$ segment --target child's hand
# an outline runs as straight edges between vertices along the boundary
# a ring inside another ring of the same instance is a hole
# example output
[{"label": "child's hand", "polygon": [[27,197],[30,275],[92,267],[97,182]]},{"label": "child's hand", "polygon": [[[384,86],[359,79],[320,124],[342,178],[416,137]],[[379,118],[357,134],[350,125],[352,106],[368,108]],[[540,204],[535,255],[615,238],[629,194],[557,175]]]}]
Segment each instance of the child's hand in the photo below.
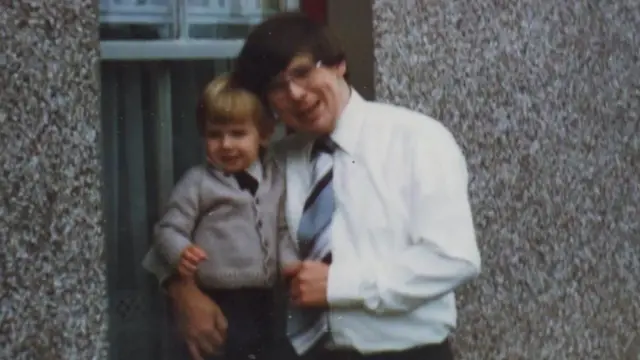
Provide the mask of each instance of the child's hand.
[{"label": "child's hand", "polygon": [[199,263],[207,258],[206,253],[200,248],[194,245],[191,245],[182,252],[178,266],[178,271],[181,276],[186,277],[193,277],[196,271],[197,267]]}]

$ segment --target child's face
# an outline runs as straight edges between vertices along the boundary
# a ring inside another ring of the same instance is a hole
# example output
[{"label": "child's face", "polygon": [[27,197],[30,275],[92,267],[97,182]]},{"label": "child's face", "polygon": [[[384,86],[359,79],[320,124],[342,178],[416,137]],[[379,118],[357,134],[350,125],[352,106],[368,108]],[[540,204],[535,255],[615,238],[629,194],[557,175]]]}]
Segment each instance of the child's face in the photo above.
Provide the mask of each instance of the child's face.
[{"label": "child's face", "polygon": [[246,121],[229,124],[206,124],[205,135],[206,154],[209,162],[223,171],[227,173],[236,173],[247,169],[259,157],[259,149],[261,145],[266,145],[268,139],[261,138],[259,131],[256,126],[252,121]]}]

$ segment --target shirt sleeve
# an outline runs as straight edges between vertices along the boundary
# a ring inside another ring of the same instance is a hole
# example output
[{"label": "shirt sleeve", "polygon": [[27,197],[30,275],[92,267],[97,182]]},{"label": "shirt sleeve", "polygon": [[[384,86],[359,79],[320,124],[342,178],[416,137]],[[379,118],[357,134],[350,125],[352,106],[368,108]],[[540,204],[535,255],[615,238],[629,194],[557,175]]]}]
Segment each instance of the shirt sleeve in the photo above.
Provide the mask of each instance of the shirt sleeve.
[{"label": "shirt sleeve", "polygon": [[192,243],[192,233],[196,225],[200,211],[199,206],[201,174],[196,168],[188,172],[175,186],[169,199],[162,216],[154,228],[154,248],[166,263],[173,269],[178,263],[183,250]]},{"label": "shirt sleeve", "polygon": [[468,194],[468,175],[464,156],[450,133],[443,126],[441,134],[425,136],[419,141],[411,141],[413,154],[407,174],[411,197],[405,200],[409,215],[409,232],[408,246],[389,259],[371,259],[359,264],[348,264],[330,267],[328,297],[332,307],[363,307],[369,311],[380,314],[409,312],[429,301],[451,292],[480,273],[481,260],[476,241]]},{"label": "shirt sleeve", "polygon": [[142,263],[143,268],[150,272],[151,274],[155,276],[158,281],[160,286],[164,287],[166,281],[170,279],[175,273],[174,267],[170,266],[168,262],[159,254],[156,247],[152,246],[145,256]]}]

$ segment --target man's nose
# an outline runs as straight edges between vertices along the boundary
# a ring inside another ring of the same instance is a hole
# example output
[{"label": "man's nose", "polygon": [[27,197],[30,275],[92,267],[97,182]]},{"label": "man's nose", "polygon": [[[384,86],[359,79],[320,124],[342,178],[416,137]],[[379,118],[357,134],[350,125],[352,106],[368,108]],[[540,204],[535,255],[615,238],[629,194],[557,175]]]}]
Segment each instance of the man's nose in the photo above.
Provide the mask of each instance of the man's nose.
[{"label": "man's nose", "polygon": [[293,81],[289,81],[289,91],[290,95],[293,100],[301,100],[304,96],[306,92],[304,88]]}]

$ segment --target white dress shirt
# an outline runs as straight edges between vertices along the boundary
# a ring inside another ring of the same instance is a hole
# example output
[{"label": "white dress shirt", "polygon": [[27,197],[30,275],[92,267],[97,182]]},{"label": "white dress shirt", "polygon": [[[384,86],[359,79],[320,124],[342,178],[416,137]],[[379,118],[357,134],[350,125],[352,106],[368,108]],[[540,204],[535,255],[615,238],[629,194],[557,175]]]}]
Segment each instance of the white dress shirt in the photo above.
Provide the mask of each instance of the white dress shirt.
[{"label": "white dress shirt", "polygon": [[[332,263],[330,267],[328,283],[329,321],[333,344],[338,347],[355,349],[363,353],[399,350],[442,342],[456,326],[455,289],[479,274],[481,260],[476,242],[468,196],[468,176],[464,157],[450,132],[440,123],[428,117],[401,107],[366,101],[353,91],[331,137],[339,147],[334,154],[333,184],[336,200],[336,209],[331,228]],[[285,153],[287,193],[285,211],[290,233],[295,237],[310,186],[311,167],[310,154],[313,139],[306,135],[291,135],[276,146]]]}]

